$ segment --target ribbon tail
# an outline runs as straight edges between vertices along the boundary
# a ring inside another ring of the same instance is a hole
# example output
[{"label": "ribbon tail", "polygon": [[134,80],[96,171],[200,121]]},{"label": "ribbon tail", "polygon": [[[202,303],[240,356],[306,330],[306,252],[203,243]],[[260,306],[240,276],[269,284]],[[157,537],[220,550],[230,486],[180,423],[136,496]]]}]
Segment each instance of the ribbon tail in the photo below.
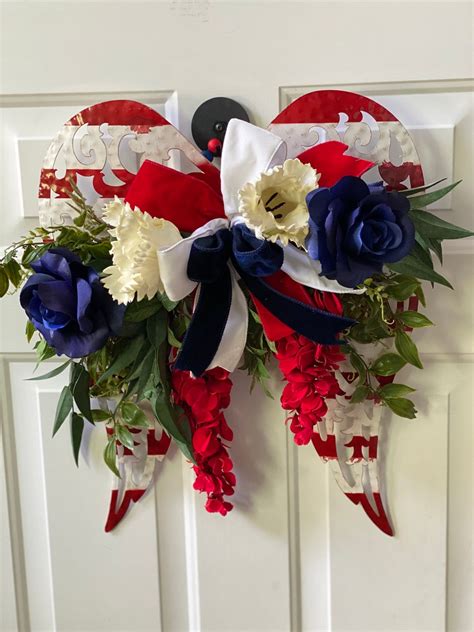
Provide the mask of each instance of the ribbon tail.
[{"label": "ribbon tail", "polygon": [[175,368],[184,371],[190,371],[198,378],[210,365],[216,354],[224,334],[230,311],[232,299],[232,285],[229,267],[227,266],[222,275],[216,280],[210,283],[201,283],[196,307],[190,324],[187,331],[180,351],[176,361]]},{"label": "ribbon tail", "polygon": [[281,270],[289,276],[295,281],[303,285],[315,289],[340,294],[348,293],[353,294],[361,294],[365,292],[365,289],[354,289],[345,287],[341,285],[336,281],[320,276],[321,268],[320,262],[311,259],[308,254],[290,244],[283,248],[284,256],[284,261]]},{"label": "ribbon tail", "polygon": [[326,312],[283,294],[266,283],[260,278],[249,275],[239,269],[241,275],[249,290],[268,311],[293,330],[316,343],[328,345],[342,344],[337,337],[338,333],[354,324],[352,319],[347,318]]},{"label": "ribbon tail", "polygon": [[246,298],[239,286],[235,272],[231,268],[232,296],[230,309],[227,321],[221,341],[213,360],[207,369],[211,369],[216,367],[220,367],[232,373],[237,367],[242,357],[244,351],[247,338],[248,320],[248,310]]}]

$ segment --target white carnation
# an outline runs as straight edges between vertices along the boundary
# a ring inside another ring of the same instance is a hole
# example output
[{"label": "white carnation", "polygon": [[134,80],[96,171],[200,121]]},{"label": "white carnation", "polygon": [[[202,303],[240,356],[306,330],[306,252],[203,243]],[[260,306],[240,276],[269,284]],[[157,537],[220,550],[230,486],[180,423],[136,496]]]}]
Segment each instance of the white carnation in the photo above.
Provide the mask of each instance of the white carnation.
[{"label": "white carnation", "polygon": [[128,203],[123,203],[117,196],[114,201],[108,204],[104,210],[103,218],[112,228],[109,232],[113,239],[111,251],[113,264],[103,271],[106,276],[101,280],[112,296],[118,303],[126,304],[132,301],[136,295],[137,299],[141,300],[146,297],[150,299],[158,293],[162,293],[164,289],[160,278],[158,258],[157,254],[159,249],[166,248],[180,241],[181,237],[180,232],[174,224],[161,218],[154,218],[137,208],[133,211]]}]

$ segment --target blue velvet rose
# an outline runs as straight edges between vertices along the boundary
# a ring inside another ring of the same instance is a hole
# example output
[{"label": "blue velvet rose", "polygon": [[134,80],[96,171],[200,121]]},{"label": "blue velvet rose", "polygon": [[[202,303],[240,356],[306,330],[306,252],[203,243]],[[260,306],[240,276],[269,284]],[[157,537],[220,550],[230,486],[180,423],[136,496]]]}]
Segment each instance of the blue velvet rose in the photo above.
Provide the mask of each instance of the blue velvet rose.
[{"label": "blue velvet rose", "polygon": [[306,245],[310,257],[321,262],[322,269],[321,274],[347,287],[353,288],[375,273],[382,271],[383,264],[396,262],[408,255],[414,245],[415,239],[414,225],[408,215],[410,205],[406,197],[396,192],[387,192],[381,184],[367,185],[361,178],[346,175],[330,188],[320,188],[309,193],[306,198],[310,217],[309,222],[309,234],[306,240]]},{"label": "blue velvet rose", "polygon": [[63,354],[71,358],[83,357],[100,349],[110,336],[116,335],[121,326],[125,307],[117,304],[108,293],[101,283],[98,275],[92,268],[82,264],[79,258],[69,250],[62,248],[53,248],[31,265],[35,272],[26,282],[20,294],[20,302],[34,326],[44,337],[46,341],[59,355]]}]

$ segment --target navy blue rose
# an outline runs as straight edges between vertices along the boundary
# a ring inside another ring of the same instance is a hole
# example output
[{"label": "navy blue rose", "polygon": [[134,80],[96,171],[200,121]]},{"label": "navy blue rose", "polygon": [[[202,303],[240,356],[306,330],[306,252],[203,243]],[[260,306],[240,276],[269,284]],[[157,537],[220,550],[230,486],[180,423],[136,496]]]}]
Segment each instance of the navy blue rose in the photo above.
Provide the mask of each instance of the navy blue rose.
[{"label": "navy blue rose", "polygon": [[382,271],[383,264],[396,262],[405,257],[413,248],[415,240],[415,228],[408,214],[410,205],[406,197],[396,192],[387,192],[380,184],[368,186],[361,178],[346,175],[330,188],[320,188],[309,193],[306,198],[310,216],[309,223],[309,234],[305,243],[310,257],[321,262],[322,269],[321,274],[332,280],[337,280],[341,285],[353,288],[375,273]]},{"label": "navy blue rose", "polygon": [[110,336],[116,335],[121,326],[125,307],[119,305],[115,302],[101,283],[98,275],[91,267],[84,265],[76,255],[64,248],[53,248],[31,265],[35,272],[26,282],[20,294],[20,302],[34,326],[44,337],[47,343],[60,355],[76,358],[83,357],[100,349]]}]

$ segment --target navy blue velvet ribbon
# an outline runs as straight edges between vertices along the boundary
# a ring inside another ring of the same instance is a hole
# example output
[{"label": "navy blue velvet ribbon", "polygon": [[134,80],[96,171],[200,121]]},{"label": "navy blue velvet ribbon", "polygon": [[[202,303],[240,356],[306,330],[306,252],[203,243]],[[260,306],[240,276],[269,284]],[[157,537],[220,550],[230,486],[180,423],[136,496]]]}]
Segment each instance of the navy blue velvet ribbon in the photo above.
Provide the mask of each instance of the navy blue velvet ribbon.
[{"label": "navy blue velvet ribbon", "polygon": [[353,324],[353,320],[329,313],[287,296],[267,284],[263,279],[279,270],[283,263],[283,250],[279,245],[257,238],[245,224],[238,224],[229,229],[221,229],[213,235],[194,240],[188,261],[187,272],[189,279],[200,283],[199,299],[176,362],[176,369],[192,371],[197,377],[207,369],[218,350],[229,314],[232,298],[232,284],[228,264],[229,259],[250,291],[271,313],[298,333],[317,343],[328,345],[342,344],[336,337],[339,332]]}]

